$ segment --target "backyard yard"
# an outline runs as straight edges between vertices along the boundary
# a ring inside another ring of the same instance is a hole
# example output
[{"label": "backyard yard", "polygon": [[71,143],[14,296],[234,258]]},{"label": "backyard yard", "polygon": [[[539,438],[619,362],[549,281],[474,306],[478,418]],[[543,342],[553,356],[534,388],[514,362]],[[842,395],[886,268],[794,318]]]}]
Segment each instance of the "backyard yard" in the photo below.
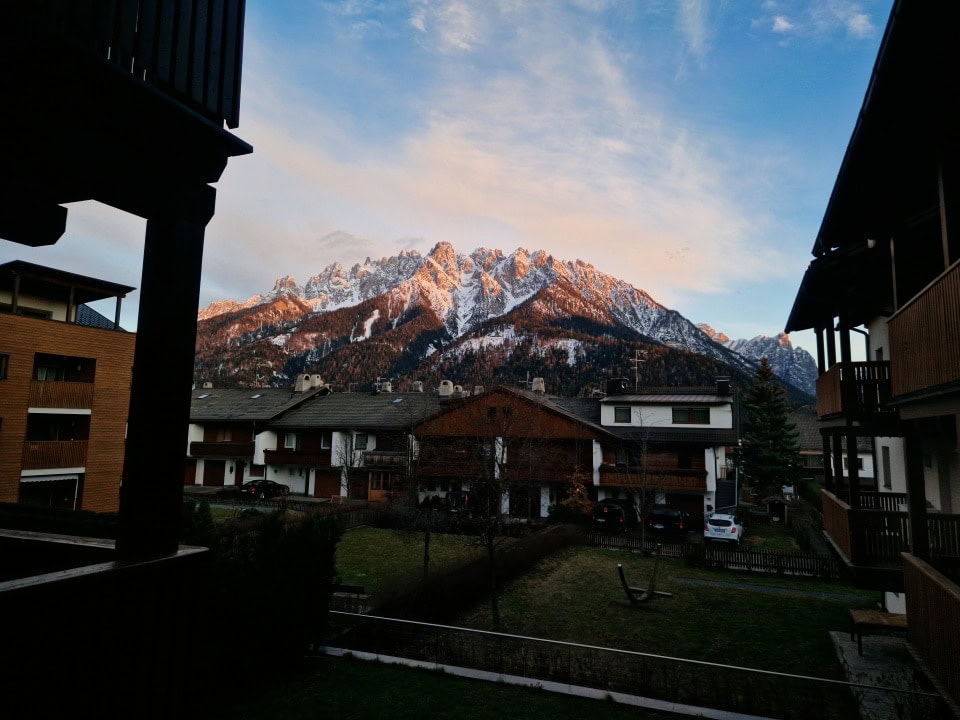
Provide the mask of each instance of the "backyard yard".
[{"label": "backyard yard", "polygon": [[[876,595],[841,584],[697,569],[680,560],[661,559],[655,586],[673,597],[656,599],[636,608],[629,606],[617,576],[617,564],[621,562],[630,585],[646,586],[653,572],[654,558],[578,546],[548,557],[522,577],[507,584],[501,591],[501,628],[502,632],[807,675],[841,679],[841,673],[828,632],[848,628],[848,609],[872,607]],[[342,582],[364,585],[374,596],[379,592],[391,593],[402,587],[415,588],[422,569],[422,536],[405,536],[392,531],[364,528],[345,533],[337,549],[337,570]],[[475,557],[479,550],[463,538],[435,535],[431,544],[435,571]],[[473,607],[463,609],[454,624],[490,630],[489,604],[480,598]]]}]

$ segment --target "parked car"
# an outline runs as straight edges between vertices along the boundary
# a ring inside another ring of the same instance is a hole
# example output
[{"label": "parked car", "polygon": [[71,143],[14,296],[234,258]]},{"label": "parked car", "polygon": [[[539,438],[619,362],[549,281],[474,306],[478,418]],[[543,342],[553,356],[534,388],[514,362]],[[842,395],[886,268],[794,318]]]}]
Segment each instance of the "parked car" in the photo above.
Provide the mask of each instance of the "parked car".
[{"label": "parked car", "polygon": [[626,515],[623,508],[619,503],[609,499],[598,502],[594,508],[593,519],[594,529],[611,532],[624,532],[626,529]]},{"label": "parked car", "polygon": [[743,534],[743,525],[734,515],[724,514],[714,514],[706,520],[704,527],[704,536],[705,540],[717,540],[739,544]]},{"label": "parked car", "polygon": [[685,511],[674,506],[663,504],[655,504],[648,510],[646,523],[647,529],[655,534],[670,535],[683,535],[690,531],[690,515]]},{"label": "parked car", "polygon": [[240,487],[240,496],[244,497],[264,499],[280,496],[286,496],[289,492],[289,486],[271,480],[263,479],[258,479],[246,482]]}]

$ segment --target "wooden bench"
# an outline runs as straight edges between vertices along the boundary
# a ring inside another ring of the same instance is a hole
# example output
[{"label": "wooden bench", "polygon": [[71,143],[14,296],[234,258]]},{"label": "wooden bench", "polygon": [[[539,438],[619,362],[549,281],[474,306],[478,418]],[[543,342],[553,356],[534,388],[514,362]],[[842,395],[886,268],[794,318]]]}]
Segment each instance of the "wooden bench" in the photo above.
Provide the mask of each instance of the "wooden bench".
[{"label": "wooden bench", "polygon": [[906,632],[908,627],[906,615],[872,610],[850,610],[851,634],[851,641],[856,637],[859,655],[863,657],[862,642],[862,635]]}]

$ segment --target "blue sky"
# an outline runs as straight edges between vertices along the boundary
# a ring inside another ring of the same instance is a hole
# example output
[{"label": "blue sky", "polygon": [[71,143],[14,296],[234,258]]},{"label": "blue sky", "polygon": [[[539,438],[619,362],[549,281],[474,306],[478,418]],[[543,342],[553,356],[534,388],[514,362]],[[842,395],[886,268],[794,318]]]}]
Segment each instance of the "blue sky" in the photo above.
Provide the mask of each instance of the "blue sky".
[{"label": "blue sky", "polygon": [[[217,214],[207,230],[201,306],[218,299],[242,300],[271,288],[276,277],[289,273],[302,282],[332,261],[350,264],[447,241],[464,254],[478,247],[543,249],[565,260],[581,259],[650,293],[694,322],[705,322],[735,338],[778,333],[785,323],[862,100],[891,4],[890,0],[346,0],[248,0],[240,136],[255,146],[253,155],[232,160],[218,185]],[[55,247],[31,249],[0,240],[0,260],[18,258],[138,286],[144,221],[91,203],[71,205],[66,234]],[[135,327],[136,292],[125,305],[124,325]],[[811,338],[796,335],[795,342],[813,351]]]}]

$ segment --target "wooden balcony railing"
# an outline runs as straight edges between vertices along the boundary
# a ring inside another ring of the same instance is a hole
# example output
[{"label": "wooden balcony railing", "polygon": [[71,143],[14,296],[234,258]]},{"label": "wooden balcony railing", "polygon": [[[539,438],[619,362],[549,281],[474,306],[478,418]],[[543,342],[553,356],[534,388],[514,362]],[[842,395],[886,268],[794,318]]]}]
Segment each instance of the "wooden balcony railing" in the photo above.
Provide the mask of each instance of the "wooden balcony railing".
[{"label": "wooden balcony railing", "polygon": [[957,661],[957,649],[960,645],[960,588],[931,566],[906,552],[902,557],[903,562],[906,605],[909,626],[908,638],[930,670],[955,703],[960,702],[960,665]]},{"label": "wooden balcony railing", "polygon": [[382,467],[405,468],[408,462],[408,453],[402,450],[398,451],[373,450],[371,451],[364,451],[362,455],[364,466],[373,467]]},{"label": "wooden balcony railing", "polygon": [[[853,511],[848,504],[828,491],[822,491],[822,497],[824,530],[848,561],[855,565],[887,565],[898,562],[900,554],[910,550],[909,513],[901,509],[908,498],[905,493],[861,493],[861,510]],[[930,550],[934,565],[956,569],[960,568],[960,514],[928,513],[926,522]]]},{"label": "wooden balcony railing", "polygon": [[25,441],[23,445],[22,460],[21,466],[23,470],[53,469],[65,468],[85,467],[87,454],[88,440],[74,440],[72,441]]},{"label": "wooden balcony railing", "polygon": [[902,307],[888,322],[889,342],[892,349],[891,370],[891,389],[894,397],[911,394],[960,380],[960,354],[956,350],[956,340],[960,335],[960,263],[959,261]]},{"label": "wooden balcony railing", "polygon": [[823,529],[836,547],[849,563],[852,559],[852,554],[850,536],[850,515],[851,509],[849,505],[829,491],[824,490],[821,495],[823,515]]},{"label": "wooden balcony railing", "polygon": [[290,465],[301,466],[330,467],[332,460],[331,451],[308,451],[285,449],[265,450],[265,464],[272,465]]},{"label": "wooden balcony railing", "polygon": [[860,500],[859,505],[861,509],[899,511],[905,511],[907,500],[907,493],[885,492],[861,491],[859,495]]},{"label": "wooden balcony railing", "polygon": [[94,383],[84,382],[49,381],[31,381],[29,389],[29,407],[40,408],[91,409],[93,403]]},{"label": "wooden balcony railing", "polygon": [[138,80],[143,81],[199,112],[218,125],[224,122],[232,129],[238,126],[245,0],[74,0],[53,0],[45,2],[10,3],[0,15],[2,21],[20,30],[23,40],[47,38],[98,58]]},{"label": "wooden balcony railing", "polygon": [[887,404],[891,397],[890,362],[841,362],[836,364],[817,379],[816,388],[817,414],[821,418],[842,416],[858,419],[877,416],[894,415],[895,411],[888,408]]},{"label": "wooden balcony railing", "polygon": [[670,492],[707,492],[706,474],[704,470],[673,469],[652,471],[648,470],[647,474],[643,476],[620,467],[601,469],[600,485],[637,488],[642,487]]},{"label": "wooden balcony railing", "polygon": [[190,455],[196,457],[219,457],[242,458],[252,457],[254,453],[254,442],[250,441],[244,442],[205,442],[195,441],[190,443]]}]

